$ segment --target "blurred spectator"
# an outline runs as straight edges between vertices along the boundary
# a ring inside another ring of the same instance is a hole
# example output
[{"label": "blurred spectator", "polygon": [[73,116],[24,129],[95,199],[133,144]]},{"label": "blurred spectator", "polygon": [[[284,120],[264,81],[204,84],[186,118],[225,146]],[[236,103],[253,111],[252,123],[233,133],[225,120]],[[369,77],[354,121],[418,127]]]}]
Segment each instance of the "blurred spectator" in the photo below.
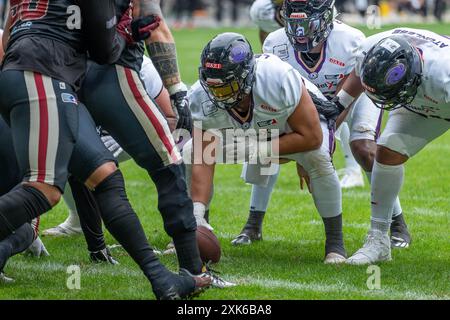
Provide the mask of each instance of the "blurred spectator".
[{"label": "blurred spectator", "polygon": [[183,27],[183,21],[186,20],[186,28],[195,28],[194,19],[194,12],[199,9],[203,6],[201,0],[176,0],[174,4],[173,11],[175,14],[176,21],[174,25],[175,30]]},{"label": "blurred spectator", "polygon": [[231,16],[233,23],[237,22],[239,17],[238,16],[238,6],[239,0],[216,0],[216,18],[219,23],[223,22],[224,5],[223,7],[224,2],[229,2],[231,5]]}]

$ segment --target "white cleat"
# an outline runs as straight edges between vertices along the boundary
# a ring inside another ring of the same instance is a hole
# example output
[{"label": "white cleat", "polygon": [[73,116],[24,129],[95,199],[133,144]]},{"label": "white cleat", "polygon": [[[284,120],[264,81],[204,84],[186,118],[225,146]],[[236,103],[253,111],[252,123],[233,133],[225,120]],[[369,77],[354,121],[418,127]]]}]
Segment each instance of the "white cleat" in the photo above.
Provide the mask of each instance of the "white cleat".
[{"label": "white cleat", "polygon": [[352,169],[345,169],[341,172],[343,173],[342,177],[340,181],[341,188],[346,189],[348,189],[358,187],[363,187],[365,184],[363,175],[360,169],[356,170]]},{"label": "white cleat", "polygon": [[371,230],[368,234],[365,242],[362,248],[357,251],[354,255],[347,259],[347,264],[356,265],[362,265],[373,264],[379,262],[392,260],[391,253],[391,242],[389,236],[385,234],[378,230]]},{"label": "white cleat", "polygon": [[341,264],[346,262],[347,258],[344,256],[337,253],[335,253],[331,252],[326,255],[324,262],[324,264]]},{"label": "white cleat", "polygon": [[162,252],[162,255],[171,255],[176,254],[176,250],[173,242],[172,240],[171,242],[169,242],[167,246],[166,245],[166,249]]},{"label": "white cleat", "polygon": [[37,237],[36,239],[25,252],[25,254],[28,254],[34,257],[36,257],[38,258],[42,256],[48,256],[50,255],[40,237]]},{"label": "white cleat", "polygon": [[65,224],[67,223],[63,223],[55,227],[45,230],[42,232],[42,236],[51,236],[55,237],[72,236],[82,234],[82,230],[81,227],[76,227]]},{"label": "white cleat", "polygon": [[10,283],[14,283],[15,280],[6,276],[5,275],[3,272],[0,272],[0,283],[8,284]]}]

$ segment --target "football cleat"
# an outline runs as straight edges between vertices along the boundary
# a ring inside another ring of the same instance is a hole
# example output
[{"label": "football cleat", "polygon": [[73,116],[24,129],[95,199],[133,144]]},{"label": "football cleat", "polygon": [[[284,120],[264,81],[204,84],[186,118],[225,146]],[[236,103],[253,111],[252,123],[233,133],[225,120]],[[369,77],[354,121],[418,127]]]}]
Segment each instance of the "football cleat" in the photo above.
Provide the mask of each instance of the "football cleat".
[{"label": "football cleat", "polygon": [[6,283],[4,284],[13,283],[15,280],[11,278],[6,276],[3,272],[0,272],[0,283]]},{"label": "football cleat", "polygon": [[378,262],[387,261],[391,261],[391,253],[390,240],[388,235],[383,233],[378,230],[371,230],[368,234],[365,242],[362,248],[357,251],[354,255],[347,259],[347,263],[353,265],[360,265],[373,264]]},{"label": "football cleat", "polygon": [[364,182],[364,178],[362,173],[360,169],[356,170],[352,169],[345,169],[344,168],[342,177],[340,181],[341,188],[346,189],[348,189],[358,187],[363,187],[365,183]]},{"label": "football cleat", "polygon": [[324,261],[324,264],[338,264],[345,263],[347,259],[346,257],[338,253],[331,252],[327,254]]},{"label": "football cleat", "polygon": [[113,258],[109,249],[107,248],[106,248],[99,251],[91,252],[89,254],[90,261],[94,263],[102,263],[106,262],[112,265],[118,265],[119,263],[118,261]]},{"label": "football cleat", "polygon": [[262,240],[262,232],[261,228],[244,228],[244,230],[242,230],[241,234],[237,236],[234,240],[232,240],[231,244],[235,246],[244,245],[249,245],[253,242]]},{"label": "football cleat", "polygon": [[156,280],[152,281],[152,288],[155,295],[158,300],[176,300],[187,299],[195,297],[211,286],[212,281],[211,277],[207,276],[202,277],[198,276],[194,276],[184,269],[180,269],[180,276],[171,272],[167,272],[167,274],[161,277]]},{"label": "football cleat", "polygon": [[169,255],[176,254],[176,251],[173,241],[172,241],[168,243],[165,250],[161,253],[164,255]]},{"label": "football cleat", "polygon": [[55,237],[70,236],[81,234],[82,234],[82,230],[81,227],[67,225],[65,222],[57,226],[43,231],[42,234],[44,236],[51,236]]},{"label": "football cleat", "polygon": [[390,227],[391,237],[391,248],[408,248],[410,245],[412,240],[405,221],[403,216],[405,215],[401,214],[392,218],[392,222]]},{"label": "football cleat", "polygon": [[211,287],[220,289],[237,286],[235,285],[237,284],[230,282],[226,281],[220,278],[217,274],[217,272],[210,269],[208,265],[204,265],[202,269],[202,273],[196,276],[190,273],[188,270],[184,269],[180,269],[180,274],[192,277],[209,278],[211,279]]},{"label": "football cleat", "polygon": [[31,256],[39,258],[39,257],[44,256],[48,256],[50,255],[40,237],[37,237],[27,250],[26,248],[25,254],[27,254]]}]

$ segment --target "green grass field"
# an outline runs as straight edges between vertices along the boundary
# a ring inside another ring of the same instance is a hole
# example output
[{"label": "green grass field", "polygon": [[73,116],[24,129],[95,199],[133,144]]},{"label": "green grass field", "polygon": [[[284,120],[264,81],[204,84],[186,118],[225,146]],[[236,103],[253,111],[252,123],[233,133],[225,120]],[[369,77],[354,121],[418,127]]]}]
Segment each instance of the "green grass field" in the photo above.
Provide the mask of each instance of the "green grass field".
[{"label": "green grass field", "polygon": [[[266,216],[263,241],[249,247],[231,247],[230,242],[240,231],[246,219],[251,188],[240,180],[240,166],[219,166],[216,171],[215,198],[212,205],[211,221],[221,242],[223,251],[222,260],[216,267],[226,279],[236,281],[240,286],[222,290],[209,290],[199,299],[450,299],[450,191],[450,132],[435,141],[406,165],[406,180],[401,195],[403,209],[413,237],[413,245],[408,249],[393,252],[394,261],[381,264],[381,290],[368,290],[366,283],[368,276],[366,267],[342,266],[327,266],[322,263],[324,248],[324,233],[321,221],[308,192],[300,191],[294,165],[284,165]],[[148,282],[124,251],[117,249],[113,252],[120,262],[120,266],[94,265],[89,263],[85,242],[82,236],[70,238],[43,238],[52,256],[40,259],[18,256],[10,261],[5,271],[17,281],[13,284],[0,286],[0,299],[154,299]],[[129,197],[141,219],[149,239],[156,248],[163,249],[169,240],[162,227],[162,220],[156,209],[155,189],[145,173],[131,161],[121,166],[126,178]],[[370,192],[367,186],[343,192],[345,240],[348,252],[352,253],[362,245],[369,224],[370,206]],[[175,32],[183,78],[189,85],[195,81],[201,49],[212,36],[226,30],[218,29]],[[42,229],[53,226],[65,220],[66,210],[63,203],[42,217]],[[81,290],[70,290],[66,287],[67,267],[75,264],[81,267]],[[256,48],[260,48],[256,29],[232,29],[246,35]],[[450,25],[427,25],[422,27],[444,34],[450,34]],[[177,266],[175,256],[165,256],[161,259],[174,271]],[[343,168],[343,159],[339,150],[335,156],[336,168]],[[115,244],[114,239],[108,235],[107,244]]]}]

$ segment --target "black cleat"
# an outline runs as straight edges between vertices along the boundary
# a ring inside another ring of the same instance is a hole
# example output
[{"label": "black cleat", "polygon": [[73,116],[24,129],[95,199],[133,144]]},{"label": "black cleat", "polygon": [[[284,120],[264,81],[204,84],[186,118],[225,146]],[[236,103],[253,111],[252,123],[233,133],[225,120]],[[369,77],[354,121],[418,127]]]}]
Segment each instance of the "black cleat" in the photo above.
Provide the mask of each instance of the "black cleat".
[{"label": "black cleat", "polygon": [[94,263],[104,263],[104,262],[108,263],[112,265],[118,265],[119,263],[118,261],[113,258],[109,249],[107,248],[100,250],[101,251],[90,252],[89,257],[90,257],[90,261]]},{"label": "black cleat", "polygon": [[211,285],[212,279],[208,276],[193,276],[186,270],[180,268],[180,275],[169,272],[165,275],[152,282],[153,292],[158,300],[174,300],[189,299],[197,296]]},{"label": "black cleat", "polygon": [[391,237],[391,248],[408,248],[412,241],[406,222],[405,222],[403,214],[401,214],[392,218],[392,222],[390,227]]},{"label": "black cleat", "polygon": [[264,212],[253,212],[251,211],[248,218],[247,222],[240,234],[231,242],[233,246],[245,245],[249,245],[253,242],[262,240],[262,225],[264,217]]}]

